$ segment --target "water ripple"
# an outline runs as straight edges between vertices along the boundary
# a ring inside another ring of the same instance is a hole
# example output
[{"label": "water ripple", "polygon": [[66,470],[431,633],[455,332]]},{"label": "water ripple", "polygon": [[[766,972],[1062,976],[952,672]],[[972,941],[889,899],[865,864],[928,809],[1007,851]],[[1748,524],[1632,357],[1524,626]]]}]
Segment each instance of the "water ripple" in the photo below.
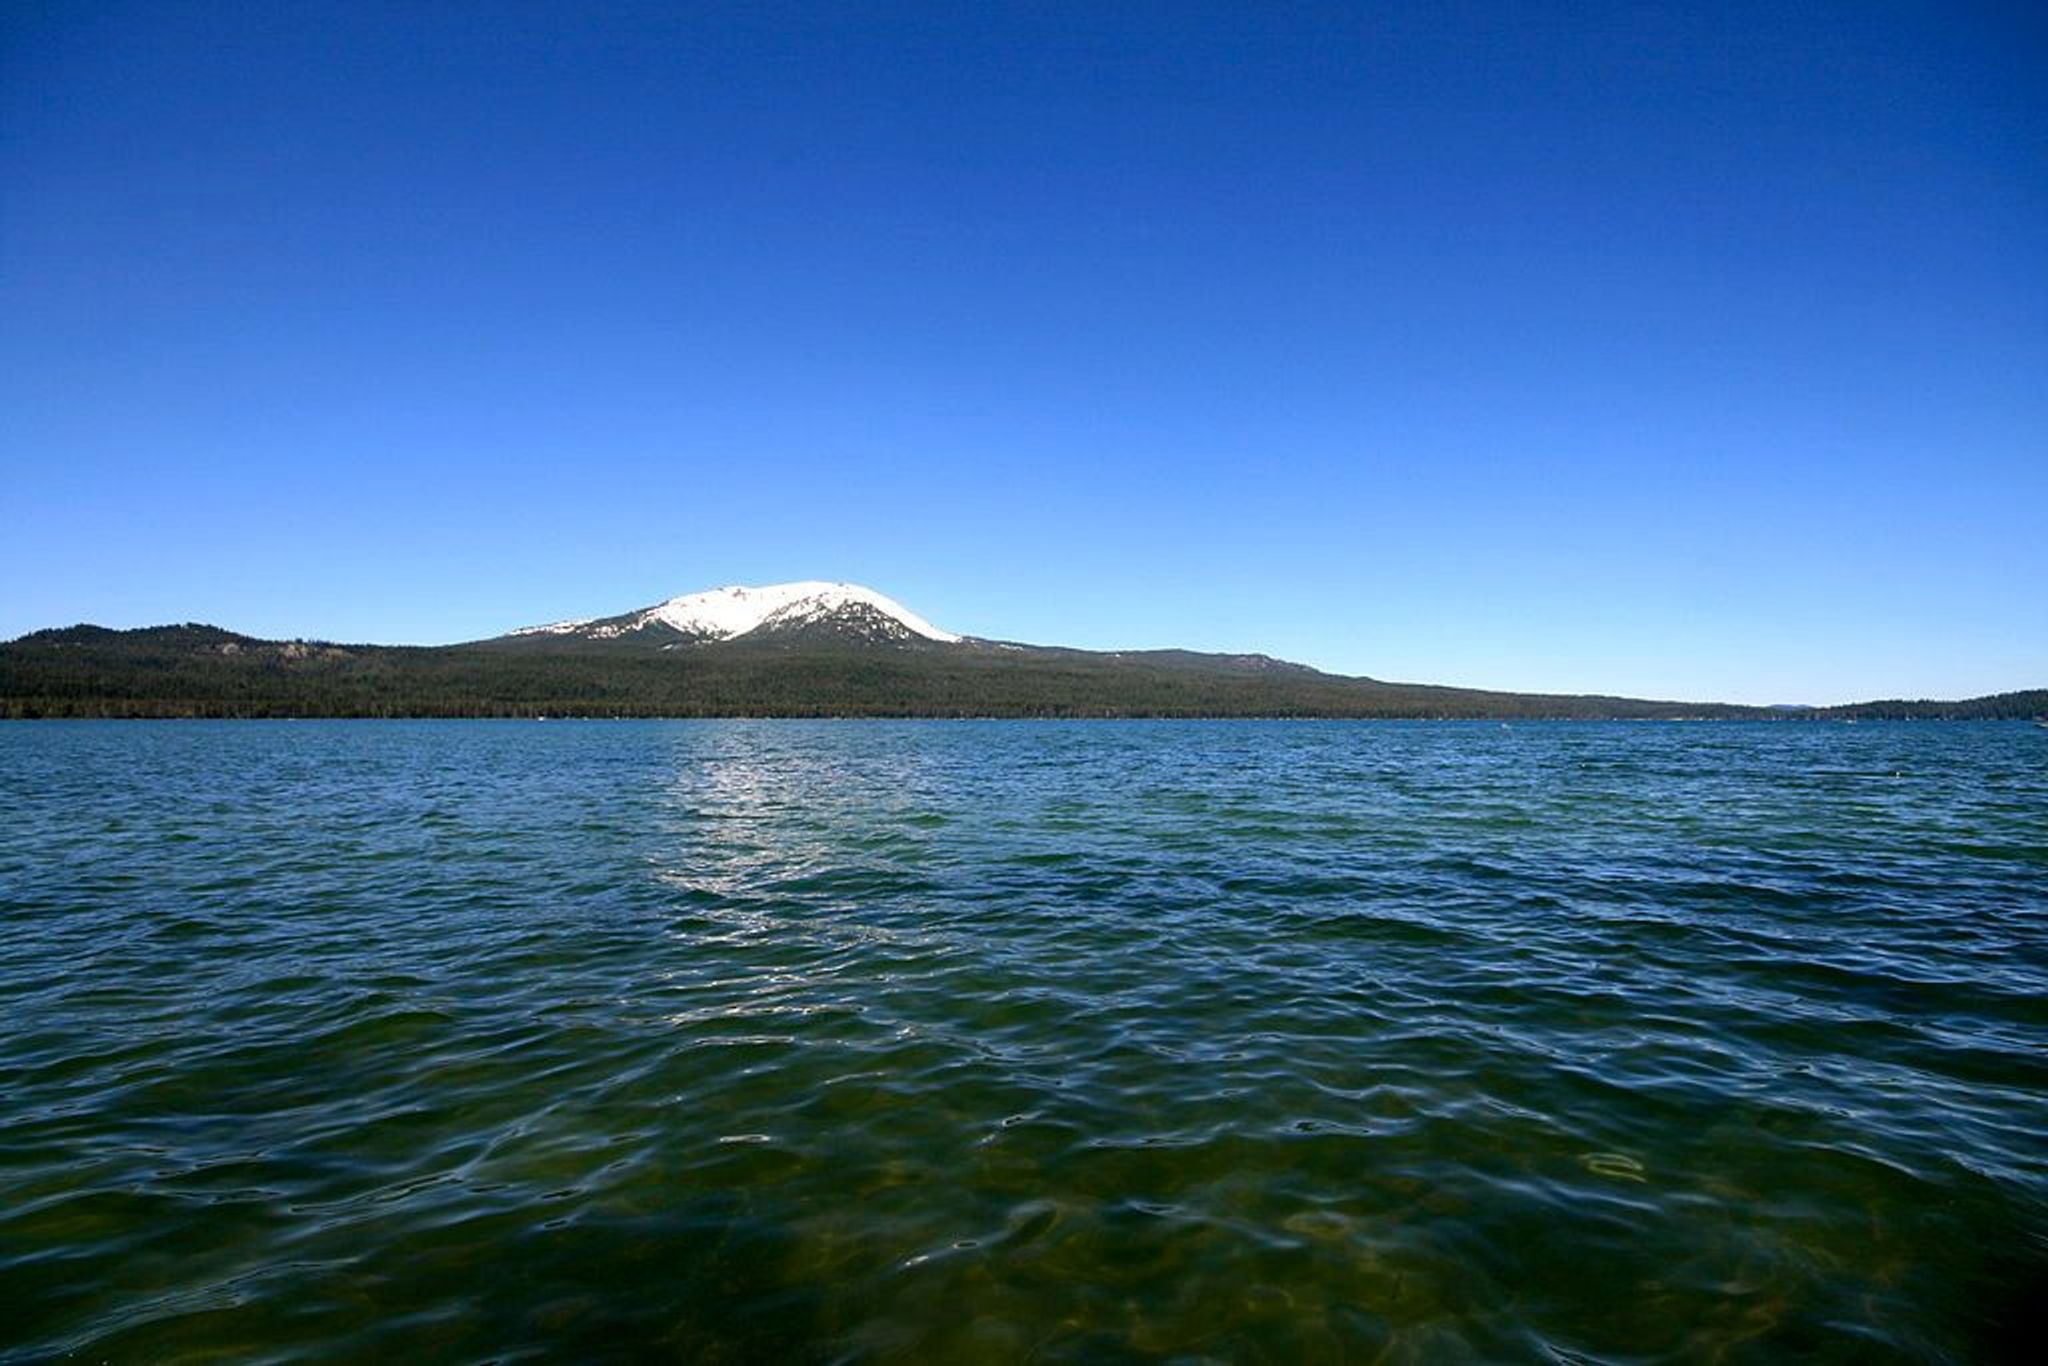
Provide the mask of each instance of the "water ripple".
[{"label": "water ripple", "polygon": [[2048,1258],[2048,746],[2021,726],[803,723],[47,724],[0,730],[0,1090],[0,1357],[109,1359],[1088,1360],[1973,1361],[2026,1351]]}]

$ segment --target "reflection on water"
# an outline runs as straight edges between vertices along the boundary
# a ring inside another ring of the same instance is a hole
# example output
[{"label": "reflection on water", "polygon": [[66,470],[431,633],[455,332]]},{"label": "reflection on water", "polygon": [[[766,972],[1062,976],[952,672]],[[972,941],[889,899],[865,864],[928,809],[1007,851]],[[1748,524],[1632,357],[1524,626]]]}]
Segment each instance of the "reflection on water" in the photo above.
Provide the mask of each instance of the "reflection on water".
[{"label": "reflection on water", "polygon": [[1,1352],[152,1361],[186,1355],[573,1359],[1980,1360],[2025,1327],[2048,1233],[2048,746],[2032,728],[1998,726],[804,723],[25,725],[0,733],[0,1088]]}]

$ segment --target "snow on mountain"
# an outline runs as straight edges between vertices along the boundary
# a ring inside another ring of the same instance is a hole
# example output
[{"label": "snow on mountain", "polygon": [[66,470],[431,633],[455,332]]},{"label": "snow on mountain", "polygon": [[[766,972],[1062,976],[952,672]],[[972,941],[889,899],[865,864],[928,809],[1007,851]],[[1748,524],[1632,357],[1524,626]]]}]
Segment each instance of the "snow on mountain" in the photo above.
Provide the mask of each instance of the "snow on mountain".
[{"label": "snow on mountain", "polygon": [[769,632],[842,622],[904,638],[914,636],[945,643],[959,642],[961,636],[942,630],[889,597],[860,585],[819,581],[802,581],[764,586],[730,586],[679,596],[645,609],[613,618],[587,618],[519,629],[511,635],[575,635],[605,640],[652,627],[665,627],[696,641],[729,640],[756,632]]}]

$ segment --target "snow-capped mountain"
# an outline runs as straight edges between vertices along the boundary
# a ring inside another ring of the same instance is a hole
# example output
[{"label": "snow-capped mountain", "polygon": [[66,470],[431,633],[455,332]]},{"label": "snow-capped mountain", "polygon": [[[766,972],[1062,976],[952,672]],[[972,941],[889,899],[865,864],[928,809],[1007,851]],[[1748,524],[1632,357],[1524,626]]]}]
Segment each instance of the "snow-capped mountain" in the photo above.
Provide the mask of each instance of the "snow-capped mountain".
[{"label": "snow-capped mountain", "polygon": [[613,617],[572,620],[515,630],[506,639],[556,636],[590,640],[640,639],[664,647],[797,633],[863,641],[905,643],[920,640],[956,644],[963,638],[936,626],[889,597],[857,584],[817,581],[804,581],[761,586],[730,586],[679,596],[655,605]]}]

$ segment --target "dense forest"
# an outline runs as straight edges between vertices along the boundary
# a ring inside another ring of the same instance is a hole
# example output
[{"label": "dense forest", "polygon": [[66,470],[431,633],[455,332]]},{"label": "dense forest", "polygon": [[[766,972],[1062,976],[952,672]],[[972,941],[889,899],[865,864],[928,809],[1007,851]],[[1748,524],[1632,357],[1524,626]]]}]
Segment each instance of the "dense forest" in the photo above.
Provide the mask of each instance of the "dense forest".
[{"label": "dense forest", "polygon": [[835,640],[736,641],[664,651],[496,646],[402,647],[263,641],[206,625],[120,631],[88,626],[38,632],[0,646],[0,717],[706,717],[710,716],[1612,718],[2020,717],[2048,713],[2048,690],[1959,702],[1885,702],[1803,711],[1588,696],[1523,695],[1340,677],[1256,656],[1224,656],[1175,651],[1102,653],[977,642],[880,646]]},{"label": "dense forest", "polygon": [[2048,689],[2034,689],[1952,701],[1928,700],[1883,700],[1827,708],[1819,714],[1831,719],[1973,720],[2048,719]]}]

